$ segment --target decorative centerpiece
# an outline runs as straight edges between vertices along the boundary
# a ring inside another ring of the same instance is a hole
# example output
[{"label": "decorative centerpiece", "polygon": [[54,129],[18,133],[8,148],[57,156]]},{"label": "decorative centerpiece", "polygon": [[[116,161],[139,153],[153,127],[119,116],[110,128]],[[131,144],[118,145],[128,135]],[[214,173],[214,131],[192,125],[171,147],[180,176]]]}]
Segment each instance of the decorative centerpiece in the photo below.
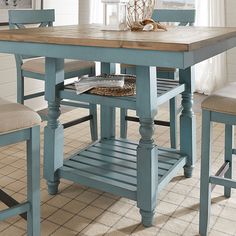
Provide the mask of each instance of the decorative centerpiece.
[{"label": "decorative centerpiece", "polygon": [[129,0],[102,0],[102,2],[104,5],[104,26],[106,30],[126,30],[127,28],[127,5]]},{"label": "decorative centerpiece", "polygon": [[153,12],[155,4],[155,0],[129,0],[127,7],[127,23],[131,31],[157,31],[158,29],[167,30],[166,27],[158,22],[156,22],[152,19],[151,19]]}]

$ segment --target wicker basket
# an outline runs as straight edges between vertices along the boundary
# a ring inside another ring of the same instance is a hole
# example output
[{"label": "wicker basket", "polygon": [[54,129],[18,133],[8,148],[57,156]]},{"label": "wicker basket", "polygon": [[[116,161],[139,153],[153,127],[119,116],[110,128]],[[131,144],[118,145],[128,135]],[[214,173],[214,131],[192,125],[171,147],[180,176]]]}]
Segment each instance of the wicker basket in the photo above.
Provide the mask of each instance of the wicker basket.
[{"label": "wicker basket", "polygon": [[[136,82],[136,77],[132,75],[125,75],[124,87],[122,88],[119,87],[105,88],[104,87],[94,88],[88,91],[88,93],[104,96],[131,96],[135,95],[136,90],[136,86],[135,80]],[[122,76],[124,76],[123,74]]]}]

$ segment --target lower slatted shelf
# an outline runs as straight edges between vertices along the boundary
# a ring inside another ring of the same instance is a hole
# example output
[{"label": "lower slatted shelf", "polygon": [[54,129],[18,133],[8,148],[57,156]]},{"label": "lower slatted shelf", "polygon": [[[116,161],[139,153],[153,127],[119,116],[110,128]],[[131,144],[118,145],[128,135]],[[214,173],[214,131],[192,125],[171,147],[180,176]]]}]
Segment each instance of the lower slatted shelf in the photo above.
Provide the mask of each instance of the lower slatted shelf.
[{"label": "lower slatted shelf", "polygon": [[[121,196],[136,200],[137,184],[137,174],[136,151],[138,144],[134,142],[124,139],[111,139],[109,140],[101,140],[94,143],[88,147],[77,153],[65,161],[63,166],[58,170],[59,176],[79,183],[84,185]],[[186,156],[181,155],[179,152],[173,149],[159,148],[158,151],[158,191],[161,191],[166,185],[186,163]]]}]

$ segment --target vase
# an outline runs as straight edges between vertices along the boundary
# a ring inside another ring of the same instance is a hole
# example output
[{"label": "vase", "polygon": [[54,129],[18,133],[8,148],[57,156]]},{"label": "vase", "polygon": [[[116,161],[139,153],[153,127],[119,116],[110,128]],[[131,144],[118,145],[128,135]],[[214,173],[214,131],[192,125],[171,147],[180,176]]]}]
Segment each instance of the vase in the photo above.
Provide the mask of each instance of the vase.
[{"label": "vase", "polygon": [[127,7],[127,22],[129,27],[131,27],[135,22],[139,22],[145,20],[143,19],[151,18],[152,16],[155,4],[155,0],[129,0]]}]

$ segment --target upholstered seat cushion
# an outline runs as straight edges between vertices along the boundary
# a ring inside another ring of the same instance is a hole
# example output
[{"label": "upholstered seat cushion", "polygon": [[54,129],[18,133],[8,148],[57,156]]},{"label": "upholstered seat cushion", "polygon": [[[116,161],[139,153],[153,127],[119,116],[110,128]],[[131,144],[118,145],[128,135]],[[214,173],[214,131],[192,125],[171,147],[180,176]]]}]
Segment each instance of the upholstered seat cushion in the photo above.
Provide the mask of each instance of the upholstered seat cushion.
[{"label": "upholstered seat cushion", "polygon": [[[166,72],[173,73],[177,70],[174,68],[169,68],[161,67],[157,67],[157,71],[160,72]],[[121,64],[121,68],[133,68],[134,66],[135,65],[125,64]]]},{"label": "upholstered seat cushion", "polygon": [[236,115],[236,82],[235,82],[227,84],[224,88],[218,90],[211,95],[202,102],[202,109],[218,112],[223,113],[229,114]]},{"label": "upholstered seat cushion", "polygon": [[6,100],[0,98],[0,134],[7,133],[8,133],[26,128],[32,127],[40,124],[41,120],[40,116],[34,111],[27,107],[21,104],[15,103],[10,102]]},{"label": "upholstered seat cushion", "polygon": [[[76,60],[65,59],[65,68],[64,66],[65,73],[70,72],[77,71],[83,69],[91,69],[95,68],[95,62],[86,61],[82,61]],[[41,74],[45,74],[45,58],[35,58],[37,59],[32,59],[28,60],[23,63],[22,68],[23,70]]]}]

